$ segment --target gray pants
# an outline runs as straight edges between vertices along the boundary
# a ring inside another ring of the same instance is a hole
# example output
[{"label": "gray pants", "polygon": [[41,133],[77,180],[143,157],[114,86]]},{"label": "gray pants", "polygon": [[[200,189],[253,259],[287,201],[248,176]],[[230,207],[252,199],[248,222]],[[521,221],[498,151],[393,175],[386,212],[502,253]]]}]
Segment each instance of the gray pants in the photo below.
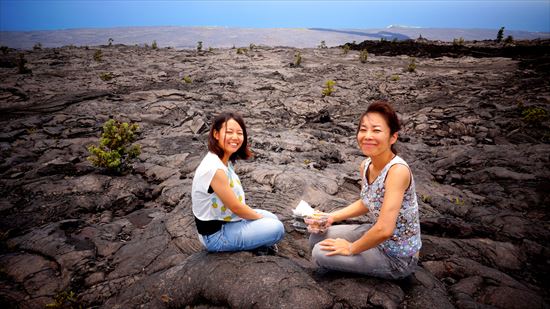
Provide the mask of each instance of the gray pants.
[{"label": "gray pants", "polygon": [[418,260],[417,256],[407,257],[403,258],[393,257],[386,254],[378,247],[372,248],[355,255],[351,256],[336,255],[332,256],[325,256],[330,251],[323,251],[318,243],[327,238],[341,238],[353,242],[360,238],[367,231],[371,228],[372,224],[364,224],[360,225],[337,225],[331,226],[324,234],[311,234],[309,241],[312,248],[312,260],[320,267],[333,270],[356,273],[387,279],[399,279],[408,276],[415,268]]}]

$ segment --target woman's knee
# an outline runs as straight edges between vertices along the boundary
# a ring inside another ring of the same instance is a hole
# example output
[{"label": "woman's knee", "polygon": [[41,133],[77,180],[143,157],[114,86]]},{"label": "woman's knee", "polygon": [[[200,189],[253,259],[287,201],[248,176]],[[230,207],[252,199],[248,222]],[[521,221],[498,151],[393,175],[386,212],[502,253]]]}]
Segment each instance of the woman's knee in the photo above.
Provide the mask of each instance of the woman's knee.
[{"label": "woman's knee", "polygon": [[274,237],[278,240],[277,241],[282,239],[284,236],[285,231],[284,226],[284,224],[280,221],[281,220],[268,218],[269,224],[269,228],[272,234],[276,236]]},{"label": "woman's knee", "polygon": [[322,250],[320,244],[316,244],[313,248],[312,253],[312,261],[319,267],[327,269],[338,270],[344,270],[340,268],[341,264],[340,257],[342,256],[327,256],[328,251]]},{"label": "woman's knee", "polygon": [[322,250],[320,244],[316,244],[312,251],[312,259],[315,264],[319,267],[327,269],[348,272],[355,272],[354,269],[357,268],[353,260],[351,260],[349,256],[333,255],[335,256],[327,256],[328,251]]},{"label": "woman's knee", "polygon": [[326,257],[324,252],[321,249],[319,244],[315,244],[313,247],[311,255],[312,257],[312,261],[319,266],[324,266],[326,265],[325,260]]},{"label": "woman's knee", "polygon": [[326,234],[317,234],[311,233],[309,239],[309,245],[312,250],[316,244],[326,239]]}]

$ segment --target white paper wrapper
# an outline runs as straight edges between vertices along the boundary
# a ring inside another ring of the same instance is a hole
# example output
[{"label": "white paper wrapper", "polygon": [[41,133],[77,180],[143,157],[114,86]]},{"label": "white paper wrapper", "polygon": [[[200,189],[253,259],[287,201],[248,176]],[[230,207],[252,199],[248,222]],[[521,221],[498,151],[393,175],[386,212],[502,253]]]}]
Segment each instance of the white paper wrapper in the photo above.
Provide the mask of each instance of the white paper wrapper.
[{"label": "white paper wrapper", "polygon": [[306,202],[302,200],[301,200],[295,209],[292,210],[293,214],[296,216],[304,217],[307,216],[311,215],[314,213],[314,209]]}]

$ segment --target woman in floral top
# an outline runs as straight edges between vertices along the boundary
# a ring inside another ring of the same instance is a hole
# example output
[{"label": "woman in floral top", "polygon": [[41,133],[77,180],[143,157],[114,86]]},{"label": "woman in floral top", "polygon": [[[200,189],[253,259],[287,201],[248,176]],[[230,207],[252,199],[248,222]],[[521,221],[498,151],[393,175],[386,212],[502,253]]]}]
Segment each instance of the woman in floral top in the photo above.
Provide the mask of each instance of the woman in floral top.
[{"label": "woman in floral top", "polygon": [[418,261],[418,254],[421,244],[418,208],[414,180],[409,167],[405,161],[397,155],[393,147],[397,140],[400,126],[397,116],[390,104],[384,101],[377,101],[370,105],[367,110],[361,117],[357,132],[357,140],[360,148],[367,159],[362,162],[360,168],[362,187],[360,199],[344,208],[329,214],[328,224],[367,214],[373,224],[351,225],[338,225],[330,226],[325,234],[311,234],[310,243],[313,248],[312,258],[318,266],[328,269],[358,273],[383,278],[396,279],[405,277],[413,271]]}]

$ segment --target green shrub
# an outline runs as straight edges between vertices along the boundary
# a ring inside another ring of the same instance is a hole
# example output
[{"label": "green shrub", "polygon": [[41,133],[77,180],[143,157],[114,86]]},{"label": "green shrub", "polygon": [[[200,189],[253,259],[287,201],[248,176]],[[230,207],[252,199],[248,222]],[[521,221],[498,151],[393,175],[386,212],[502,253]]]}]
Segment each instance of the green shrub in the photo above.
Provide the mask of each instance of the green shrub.
[{"label": "green shrub", "polygon": [[183,82],[189,84],[187,83],[192,83],[192,80],[190,76],[187,75],[183,77],[182,80]]},{"label": "green shrub", "polygon": [[509,35],[509,37],[508,35],[504,41],[505,44],[510,44],[514,42],[513,36]]},{"label": "green shrub", "polygon": [[17,61],[18,73],[21,74],[25,74],[32,73],[32,71],[28,68],[26,66],[27,61],[24,57],[24,54],[22,53],[18,53],[18,56],[16,60]]},{"label": "green shrub", "polygon": [[203,47],[203,43],[202,41],[198,41],[197,44],[197,51],[200,52],[201,52]]},{"label": "green shrub", "polygon": [[329,96],[334,92],[334,88],[333,88],[336,83],[335,81],[331,80],[327,80],[325,84],[325,88],[323,88],[322,92],[322,96],[325,97],[325,96]]},{"label": "green shrub", "polygon": [[158,45],[155,39],[152,43],[151,48],[155,50],[158,49]]},{"label": "green shrub", "polygon": [[361,63],[367,63],[368,55],[368,51],[365,49],[363,49],[360,53],[359,58]]},{"label": "green shrub", "polygon": [[237,54],[245,54],[247,53],[247,49],[243,47],[244,48],[237,48]]},{"label": "green shrub", "polygon": [[392,81],[398,81],[400,80],[400,76],[396,74],[395,74],[391,76],[390,79]]},{"label": "green shrub", "polygon": [[95,167],[105,168],[108,172],[121,173],[128,169],[133,160],[138,157],[141,152],[140,145],[134,145],[130,146],[135,140],[139,127],[136,123],[130,124],[112,119],[109,119],[103,126],[103,132],[99,141],[99,145],[89,145],[88,150],[91,155],[87,158]]},{"label": "green shrub", "polygon": [[425,203],[430,203],[432,201],[432,197],[430,195],[426,195],[422,194],[421,196],[421,200]]},{"label": "green shrub", "polygon": [[342,47],[343,51],[343,54],[346,55],[349,53],[350,49],[349,43],[348,45],[347,43]]},{"label": "green shrub", "polygon": [[114,77],[113,73],[109,72],[101,72],[99,76],[101,80],[105,81],[109,81],[113,79]]},{"label": "green shrub", "polygon": [[68,291],[64,291],[57,293],[54,297],[54,302],[45,305],[45,309],[52,309],[69,308],[73,309],[77,308],[79,309],[83,308],[82,304],[80,304],[75,293],[73,291],[67,292]]},{"label": "green shrub", "polygon": [[539,107],[527,107],[522,110],[522,120],[531,125],[538,126],[544,121],[548,119],[549,116],[547,111],[543,108]]},{"label": "green shrub", "polygon": [[302,59],[301,54],[301,52],[299,51],[295,53],[294,58],[294,65],[295,67],[299,67],[301,64]]},{"label": "green shrub", "polygon": [[460,38],[456,39],[458,38],[454,38],[453,41],[453,45],[456,46],[460,46],[464,45],[464,40],[461,36]]},{"label": "green shrub", "polygon": [[101,50],[96,50],[93,57],[96,62],[101,62],[102,60],[103,55]]},{"label": "green shrub", "polygon": [[0,50],[1,50],[3,54],[7,54],[9,50],[9,47],[7,46],[2,45],[1,47],[0,45]]},{"label": "green shrub", "polygon": [[415,57],[411,58],[410,63],[409,63],[407,68],[407,72],[410,72],[411,73],[416,71],[416,67],[415,58],[413,58]]},{"label": "green shrub", "polygon": [[503,37],[503,35],[505,27],[501,27],[497,34],[497,38],[496,41],[500,43],[502,41]]},{"label": "green shrub", "polygon": [[460,206],[464,206],[465,204],[465,200],[462,199],[458,197],[451,197],[451,200],[455,205]]}]

